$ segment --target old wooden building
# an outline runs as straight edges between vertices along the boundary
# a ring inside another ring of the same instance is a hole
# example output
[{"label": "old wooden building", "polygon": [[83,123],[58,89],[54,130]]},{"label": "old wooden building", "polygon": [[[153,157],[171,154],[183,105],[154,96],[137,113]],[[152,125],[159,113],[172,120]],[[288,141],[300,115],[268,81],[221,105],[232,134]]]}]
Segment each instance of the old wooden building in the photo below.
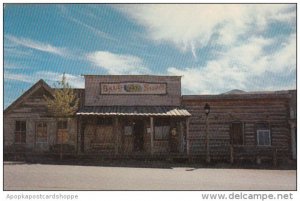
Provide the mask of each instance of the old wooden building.
[{"label": "old wooden building", "polygon": [[86,152],[125,154],[137,153],[150,154],[164,154],[172,152],[181,153],[185,152],[186,121],[190,114],[187,110],[181,108],[181,86],[180,77],[172,76],[103,76],[85,75],[85,101],[84,106],[76,113],[79,120],[79,136],[80,152]]},{"label": "old wooden building", "polygon": [[[60,90],[51,87],[41,79],[8,107],[4,110],[4,153],[56,153],[61,145],[64,145],[64,153],[79,155],[90,154],[100,156],[123,156],[162,157],[176,156],[204,159],[234,161],[250,158],[260,161],[265,158],[278,159],[296,159],[296,90],[248,93],[244,92],[215,95],[181,95],[181,76],[119,75],[85,75],[85,89],[74,89],[80,101],[80,106],[75,116],[67,119],[55,119],[48,112],[44,96],[51,96],[54,90]],[[204,110],[204,106],[208,107],[209,111]]]},{"label": "old wooden building", "polygon": [[[189,124],[189,134],[187,138],[188,147],[189,147],[188,154],[195,155],[205,156],[207,151],[207,133],[209,144],[209,153],[212,158],[222,159],[237,160],[251,158],[259,161],[265,158],[273,158],[275,157],[289,159],[294,155],[294,160],[296,152],[295,146],[296,142],[295,138],[296,134],[293,129],[296,125],[289,123],[292,117],[295,122],[295,114],[290,117],[291,108],[295,108],[295,102],[291,103],[291,100],[295,101],[295,96],[292,97],[291,93],[296,91],[275,91],[273,92],[255,92],[249,93],[243,92],[222,94],[218,95],[189,95],[183,96],[182,104],[192,115]],[[210,105],[210,112],[207,116],[203,109],[206,103]]]}]

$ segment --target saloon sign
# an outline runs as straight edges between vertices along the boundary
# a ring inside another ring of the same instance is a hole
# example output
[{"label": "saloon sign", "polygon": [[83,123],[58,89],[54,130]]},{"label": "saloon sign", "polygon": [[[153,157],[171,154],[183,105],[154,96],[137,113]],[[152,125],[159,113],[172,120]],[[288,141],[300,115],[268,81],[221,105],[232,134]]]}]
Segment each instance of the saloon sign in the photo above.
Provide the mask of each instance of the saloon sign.
[{"label": "saloon sign", "polygon": [[101,83],[100,86],[100,93],[103,94],[166,94],[167,90],[166,89],[166,83],[147,83],[135,82],[131,82],[129,83]]}]

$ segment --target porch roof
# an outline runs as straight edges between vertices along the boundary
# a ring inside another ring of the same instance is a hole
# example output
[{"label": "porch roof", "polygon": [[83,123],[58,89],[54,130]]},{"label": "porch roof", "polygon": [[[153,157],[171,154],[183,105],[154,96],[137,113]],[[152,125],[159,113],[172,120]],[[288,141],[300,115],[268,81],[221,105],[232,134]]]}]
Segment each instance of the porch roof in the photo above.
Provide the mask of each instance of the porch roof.
[{"label": "porch roof", "polygon": [[94,106],[87,106],[82,108],[75,114],[80,115],[99,115],[112,116],[168,116],[187,117],[192,115],[185,109],[179,107],[169,106]]}]

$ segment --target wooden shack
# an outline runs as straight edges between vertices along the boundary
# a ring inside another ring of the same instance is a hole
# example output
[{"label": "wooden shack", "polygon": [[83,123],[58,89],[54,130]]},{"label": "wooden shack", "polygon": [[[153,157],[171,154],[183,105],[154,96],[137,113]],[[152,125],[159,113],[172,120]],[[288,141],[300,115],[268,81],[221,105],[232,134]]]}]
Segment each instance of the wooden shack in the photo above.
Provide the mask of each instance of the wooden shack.
[{"label": "wooden shack", "polygon": [[[40,80],[36,83],[9,106],[4,111],[4,153],[29,153],[33,152],[38,153],[43,153],[51,151],[56,152],[59,144],[64,144],[64,151],[76,153],[77,143],[77,119],[76,117],[65,119],[57,119],[51,116],[47,108],[44,96],[52,96],[54,90],[60,90],[51,88],[47,83],[42,80]],[[84,89],[74,89],[79,98],[81,99]]]}]

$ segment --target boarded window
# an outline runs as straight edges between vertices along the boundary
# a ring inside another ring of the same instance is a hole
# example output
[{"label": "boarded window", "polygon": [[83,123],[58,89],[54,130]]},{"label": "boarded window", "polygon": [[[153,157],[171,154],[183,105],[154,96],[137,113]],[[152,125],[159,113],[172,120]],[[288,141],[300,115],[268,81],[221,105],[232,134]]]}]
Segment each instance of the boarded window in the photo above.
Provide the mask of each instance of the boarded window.
[{"label": "boarded window", "polygon": [[69,139],[68,126],[68,121],[66,120],[60,120],[62,121],[58,121],[57,126],[58,130],[57,131],[57,143],[62,144],[63,144],[67,143]]},{"label": "boarded window", "polygon": [[47,123],[45,122],[38,122],[36,125],[36,141],[39,142],[47,142]]},{"label": "boarded window", "polygon": [[241,122],[233,122],[231,125],[231,144],[234,145],[242,145],[244,144],[243,135],[244,135],[243,132],[243,123]]},{"label": "boarded window", "polygon": [[263,146],[267,146],[271,145],[271,137],[270,128],[268,123],[258,123],[256,124],[257,138],[257,145]]},{"label": "boarded window", "polygon": [[15,143],[26,143],[26,121],[16,121],[15,128]]},{"label": "boarded window", "polygon": [[113,130],[113,126],[103,125],[99,125],[101,126],[97,126],[95,134],[95,137],[93,142],[96,143],[113,143],[114,141]]}]

